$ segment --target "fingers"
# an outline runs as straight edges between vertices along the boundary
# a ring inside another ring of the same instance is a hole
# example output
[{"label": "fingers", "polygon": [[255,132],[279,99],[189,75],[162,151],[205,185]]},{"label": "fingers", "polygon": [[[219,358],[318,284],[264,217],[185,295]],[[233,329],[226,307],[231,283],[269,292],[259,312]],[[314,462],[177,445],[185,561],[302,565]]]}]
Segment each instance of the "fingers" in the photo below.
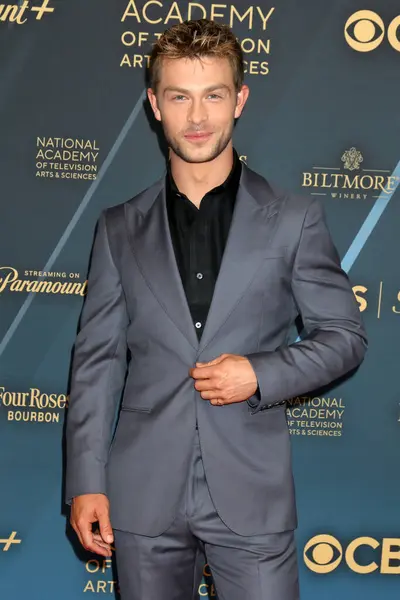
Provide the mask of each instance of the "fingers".
[{"label": "fingers", "polygon": [[78,527],[76,523],[72,518],[71,521],[71,525],[76,533],[80,543],[83,547],[83,540]]},{"label": "fingers", "polygon": [[224,406],[225,404],[224,400],[221,398],[217,398],[210,400],[210,403],[215,406]]},{"label": "fingers", "polygon": [[226,354],[223,354],[211,361],[203,363],[204,362],[196,362],[196,367],[189,370],[190,376],[196,379],[204,378],[208,378],[214,373],[213,368],[218,365],[230,355]]},{"label": "fingers", "polygon": [[100,529],[100,533],[103,540],[107,545],[111,544],[114,540],[114,538],[108,511],[105,510],[98,514],[99,525]]},{"label": "fingers", "polygon": [[215,374],[215,370],[216,366],[204,366],[202,367],[197,367],[190,369],[190,375],[195,379],[209,379]]},{"label": "fingers", "polygon": [[217,383],[221,377],[221,370],[218,365],[230,355],[226,354],[223,354],[213,360],[206,363],[197,362],[195,368],[190,369],[189,373],[195,380],[195,389],[200,392],[201,397],[205,400],[209,400],[212,405],[219,406],[225,405],[226,403],[222,397],[223,393],[221,386]]},{"label": "fingers", "polygon": [[[103,555],[106,556],[112,556],[112,550],[110,545],[104,542],[102,537],[100,533],[97,533],[93,534],[93,542],[99,546],[99,548],[106,550],[106,554]],[[96,552],[101,553],[98,549]]]},{"label": "fingers", "polygon": [[[221,405],[223,402],[222,396],[223,394],[223,390],[215,378],[209,378],[205,379],[197,379],[194,385],[195,389],[200,392],[201,397],[205,400],[212,401],[212,404],[216,404]],[[213,401],[218,399],[218,403]]]},{"label": "fingers", "polygon": [[227,354],[223,354],[208,362],[196,362],[196,366],[203,367],[208,366],[212,366],[218,364],[224,360],[228,355]]},{"label": "fingers", "polygon": [[94,535],[92,531],[92,523],[87,520],[83,520],[78,521],[77,524],[80,535],[82,539],[82,544],[85,549],[92,552],[97,553],[104,555],[104,551],[94,540]]},{"label": "fingers", "polygon": [[[108,500],[104,494],[84,494],[73,499],[70,522],[77,535],[82,546],[87,550],[106,557],[111,555],[111,544],[114,538],[109,517],[109,509]],[[93,532],[93,523],[99,522],[100,531]]]},{"label": "fingers", "polygon": [[196,380],[194,386],[196,390],[200,392],[212,390],[217,390],[218,386],[216,381],[211,379],[208,379],[204,380]]},{"label": "fingers", "polygon": [[218,399],[223,400],[221,397],[221,391],[219,390],[206,390],[201,392],[201,397],[205,400],[213,400]]},{"label": "fingers", "polygon": [[105,557],[109,557],[112,555],[111,551],[111,547],[103,541],[101,534],[95,533],[92,532],[92,523],[82,523],[78,525],[78,536],[81,542],[83,547],[88,551],[98,554]]}]

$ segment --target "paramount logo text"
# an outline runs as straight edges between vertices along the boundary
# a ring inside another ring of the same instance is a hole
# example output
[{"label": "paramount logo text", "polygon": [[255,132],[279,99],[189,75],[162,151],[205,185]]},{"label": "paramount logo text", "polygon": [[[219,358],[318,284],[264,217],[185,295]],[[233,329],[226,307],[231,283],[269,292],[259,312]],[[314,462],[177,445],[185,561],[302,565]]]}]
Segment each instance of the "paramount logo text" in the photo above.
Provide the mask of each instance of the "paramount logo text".
[{"label": "paramount logo text", "polygon": [[28,21],[27,15],[29,12],[36,13],[35,20],[41,20],[44,15],[54,12],[54,8],[49,6],[51,0],[42,0],[41,4],[34,6],[27,0],[22,0],[24,1],[12,4],[8,3],[4,3],[0,4],[0,22],[7,22],[14,23],[18,25],[22,25]]},{"label": "paramount logo text", "polygon": [[[38,277],[38,279],[20,279],[18,270],[12,267],[6,266],[0,267],[0,294],[6,290],[13,292],[27,292],[53,294],[72,295],[86,296],[87,281],[82,282],[72,281],[49,281],[47,278],[56,276],[61,278],[67,277],[67,273],[56,273],[54,272],[48,273],[37,271],[25,271],[25,276],[29,276]],[[70,273],[69,276],[72,279],[80,276],[75,273]]]}]

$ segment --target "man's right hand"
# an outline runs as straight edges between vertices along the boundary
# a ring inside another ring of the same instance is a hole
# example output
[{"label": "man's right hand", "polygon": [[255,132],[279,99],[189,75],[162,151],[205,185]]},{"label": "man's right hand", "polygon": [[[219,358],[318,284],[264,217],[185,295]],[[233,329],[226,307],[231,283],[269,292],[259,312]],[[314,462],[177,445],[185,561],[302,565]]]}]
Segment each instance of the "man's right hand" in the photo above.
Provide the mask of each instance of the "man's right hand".
[{"label": "man's right hand", "polygon": [[[112,556],[111,545],[114,539],[112,528],[109,516],[109,502],[107,497],[103,494],[84,494],[73,498],[72,502],[70,522],[73,528],[77,534],[81,544],[87,550],[106,557]],[[93,533],[91,525],[96,522],[99,522],[100,533]]]}]

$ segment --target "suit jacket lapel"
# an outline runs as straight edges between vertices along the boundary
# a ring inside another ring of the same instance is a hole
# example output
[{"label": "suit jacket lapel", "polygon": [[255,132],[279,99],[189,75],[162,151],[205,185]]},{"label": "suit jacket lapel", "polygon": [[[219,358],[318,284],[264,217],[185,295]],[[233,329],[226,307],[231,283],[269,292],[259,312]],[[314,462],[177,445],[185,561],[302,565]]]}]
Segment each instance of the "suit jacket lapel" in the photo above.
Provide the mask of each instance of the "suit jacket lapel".
[{"label": "suit jacket lapel", "polygon": [[160,180],[135,203],[126,205],[126,215],[131,246],[138,265],[150,289],[166,313],[186,339],[192,348],[196,349],[199,355],[212,340],[248,287],[261,264],[272,238],[277,222],[279,204],[269,185],[260,177],[243,165],[241,178],[229,235],[206,323],[199,343],[190,312],[176,260],[169,228],[166,204],[164,179]]},{"label": "suit jacket lapel", "polygon": [[[193,348],[198,349],[198,341],[176,260],[169,228],[165,194],[165,185],[162,183],[157,195],[147,212],[143,213],[138,210],[131,206],[127,212],[128,228],[130,235],[131,246],[140,270],[150,289],[162,307]],[[148,204],[149,198],[147,198],[144,204]]]},{"label": "suit jacket lapel", "polygon": [[231,226],[205,327],[200,342],[199,355],[212,340],[250,284],[260,266],[272,237],[277,222],[278,210],[278,200],[265,180],[250,171],[244,164],[235,205]]}]

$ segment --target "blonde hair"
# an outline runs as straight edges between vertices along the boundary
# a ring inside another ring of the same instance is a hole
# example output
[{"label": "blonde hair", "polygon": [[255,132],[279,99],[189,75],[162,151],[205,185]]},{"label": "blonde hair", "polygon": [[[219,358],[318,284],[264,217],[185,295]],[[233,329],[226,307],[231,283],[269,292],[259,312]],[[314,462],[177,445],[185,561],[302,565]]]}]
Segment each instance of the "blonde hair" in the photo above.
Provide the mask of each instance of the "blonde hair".
[{"label": "blonde hair", "polygon": [[224,58],[228,59],[232,67],[234,81],[236,92],[241,89],[244,77],[244,68],[243,53],[239,43],[229,26],[205,19],[188,20],[178,24],[166,30],[154,44],[151,52],[148,71],[150,87],[156,92],[160,79],[162,62],[163,58],[172,59],[212,57]]}]

